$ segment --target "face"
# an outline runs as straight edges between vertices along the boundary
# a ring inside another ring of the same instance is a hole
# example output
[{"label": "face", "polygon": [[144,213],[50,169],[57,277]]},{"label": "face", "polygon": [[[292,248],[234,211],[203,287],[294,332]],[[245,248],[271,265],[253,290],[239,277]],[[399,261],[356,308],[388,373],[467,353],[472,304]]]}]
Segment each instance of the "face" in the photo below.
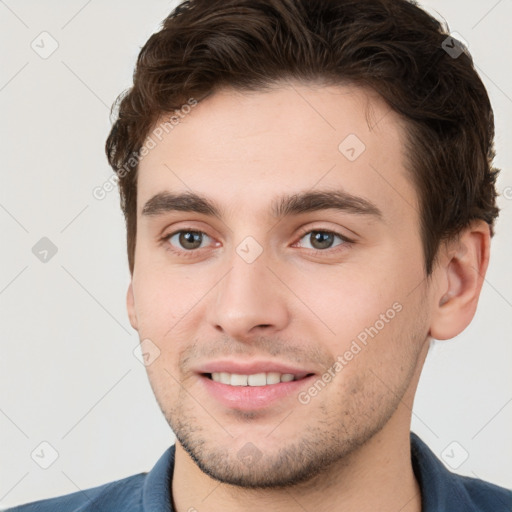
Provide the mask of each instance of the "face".
[{"label": "face", "polygon": [[204,473],[224,482],[247,487],[280,487],[310,479],[329,464],[344,460],[392,423],[408,422],[398,403],[414,387],[429,329],[429,289],[425,276],[419,227],[418,200],[404,156],[404,128],[400,120],[379,98],[358,88],[293,85],[262,92],[245,93],[223,90],[202,101],[156,144],[139,165],[135,265],[127,300],[130,318],[149,354],[147,371],[156,399],[181,445]]}]

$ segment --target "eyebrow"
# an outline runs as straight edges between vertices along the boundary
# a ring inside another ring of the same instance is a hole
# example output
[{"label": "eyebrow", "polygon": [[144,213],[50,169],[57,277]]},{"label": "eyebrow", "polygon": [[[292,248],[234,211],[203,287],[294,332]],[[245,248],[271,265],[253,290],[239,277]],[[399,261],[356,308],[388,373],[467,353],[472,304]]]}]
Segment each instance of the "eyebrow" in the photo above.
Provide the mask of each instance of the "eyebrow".
[{"label": "eyebrow", "polygon": [[[332,209],[358,215],[367,215],[382,219],[383,215],[380,209],[373,203],[363,198],[341,191],[326,190],[324,191],[309,191],[281,196],[274,200],[271,205],[272,215],[279,218],[322,210]],[[222,219],[222,210],[216,203],[205,197],[192,192],[178,193],[162,192],[155,195],[146,202],[142,210],[142,216],[159,216],[172,211],[195,212]]]}]

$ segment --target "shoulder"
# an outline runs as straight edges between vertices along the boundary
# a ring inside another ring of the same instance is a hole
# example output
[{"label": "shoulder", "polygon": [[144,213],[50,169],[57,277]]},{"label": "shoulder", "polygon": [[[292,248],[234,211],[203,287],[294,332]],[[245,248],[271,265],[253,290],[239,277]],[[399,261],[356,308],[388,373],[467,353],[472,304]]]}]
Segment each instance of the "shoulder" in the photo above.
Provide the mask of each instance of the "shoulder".
[{"label": "shoulder", "polygon": [[96,487],[79,491],[63,496],[38,501],[8,509],[4,512],[90,512],[102,510],[123,510],[123,512],[134,512],[143,510],[142,505],[142,489],[145,481],[146,473],[142,473]]},{"label": "shoulder", "polygon": [[96,487],[79,491],[63,496],[34,502],[8,509],[4,512],[90,512],[111,511],[134,512],[167,512],[172,511],[172,504],[170,482],[171,482],[174,469],[174,463],[175,445],[171,445],[163,454],[149,473],[141,473]]},{"label": "shoulder", "polygon": [[423,512],[512,512],[512,491],[507,489],[479,479],[460,475],[450,472],[423,441],[415,434],[411,432],[411,452],[413,468],[421,489],[422,497]]},{"label": "shoulder", "polygon": [[512,511],[512,490],[507,489],[479,479],[462,476],[454,476],[471,502],[477,511],[508,512]]}]

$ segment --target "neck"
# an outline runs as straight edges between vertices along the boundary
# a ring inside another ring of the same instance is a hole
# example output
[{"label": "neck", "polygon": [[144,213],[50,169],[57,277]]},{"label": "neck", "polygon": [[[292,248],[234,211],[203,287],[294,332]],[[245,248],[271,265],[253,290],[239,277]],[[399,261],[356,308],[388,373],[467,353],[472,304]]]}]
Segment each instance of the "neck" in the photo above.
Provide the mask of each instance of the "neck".
[{"label": "neck", "polygon": [[212,512],[220,510],[231,512],[242,510],[249,512],[265,509],[283,512],[303,510],[357,512],[381,510],[399,510],[403,512],[421,512],[421,493],[411,465],[409,428],[397,432],[392,418],[388,424],[363,446],[353,451],[348,457],[328,467],[309,481],[289,488],[269,489],[246,489],[218,482],[202,472],[177,442],[172,491],[176,512]]}]

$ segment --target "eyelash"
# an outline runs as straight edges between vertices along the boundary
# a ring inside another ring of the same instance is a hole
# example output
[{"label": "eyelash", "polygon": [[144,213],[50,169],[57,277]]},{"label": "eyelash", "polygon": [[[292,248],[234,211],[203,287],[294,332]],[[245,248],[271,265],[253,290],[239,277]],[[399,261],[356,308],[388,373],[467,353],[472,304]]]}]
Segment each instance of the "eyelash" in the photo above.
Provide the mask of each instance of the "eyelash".
[{"label": "eyelash", "polygon": [[[306,249],[316,255],[325,255],[325,253],[331,253],[346,249],[356,242],[335,231],[323,229],[310,229],[304,228],[300,233],[298,237],[299,242],[305,235],[313,233],[320,233],[331,234],[340,239],[343,242],[334,247],[330,247],[326,249]],[[195,257],[201,248],[188,250],[184,249],[180,250],[174,248],[169,242],[170,238],[177,234],[189,232],[198,233],[202,235],[205,235],[210,238],[208,234],[200,230],[193,228],[184,228],[166,235],[161,238],[161,242],[165,244],[165,249],[180,257]]]}]

